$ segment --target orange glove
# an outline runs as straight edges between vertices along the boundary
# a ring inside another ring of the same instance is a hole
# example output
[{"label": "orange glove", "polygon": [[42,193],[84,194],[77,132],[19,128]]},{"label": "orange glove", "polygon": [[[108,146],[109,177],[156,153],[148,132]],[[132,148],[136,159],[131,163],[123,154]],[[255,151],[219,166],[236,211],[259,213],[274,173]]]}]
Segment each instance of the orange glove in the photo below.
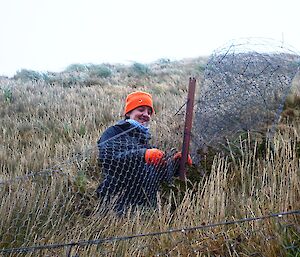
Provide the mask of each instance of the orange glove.
[{"label": "orange glove", "polygon": [[[174,158],[173,156],[174,160],[178,160],[179,158],[179,161],[182,157],[182,153],[181,152],[177,152],[174,156]],[[189,153],[188,156],[187,162],[188,166],[192,166],[192,159]]]},{"label": "orange glove", "polygon": [[161,163],[163,162],[164,152],[158,149],[154,148],[152,149],[147,149],[145,153],[145,162],[148,164],[152,164],[156,165]]}]

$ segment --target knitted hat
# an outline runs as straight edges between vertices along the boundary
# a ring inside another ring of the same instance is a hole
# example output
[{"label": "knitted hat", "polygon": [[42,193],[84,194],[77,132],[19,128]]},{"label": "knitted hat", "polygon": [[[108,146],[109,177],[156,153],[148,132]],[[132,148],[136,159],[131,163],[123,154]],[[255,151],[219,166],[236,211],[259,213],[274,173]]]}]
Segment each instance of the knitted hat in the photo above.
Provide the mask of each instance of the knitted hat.
[{"label": "knitted hat", "polygon": [[124,113],[124,115],[138,107],[143,106],[148,106],[152,109],[152,113],[154,113],[154,111],[152,97],[149,93],[144,92],[140,91],[136,91],[136,92],[131,93],[127,96],[126,101]]}]

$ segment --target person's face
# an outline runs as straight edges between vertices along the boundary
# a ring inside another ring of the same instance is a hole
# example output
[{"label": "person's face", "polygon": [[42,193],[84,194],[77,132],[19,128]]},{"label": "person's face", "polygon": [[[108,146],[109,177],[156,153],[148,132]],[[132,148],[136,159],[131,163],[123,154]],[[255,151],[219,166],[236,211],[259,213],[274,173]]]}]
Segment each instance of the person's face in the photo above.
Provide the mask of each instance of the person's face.
[{"label": "person's face", "polygon": [[147,127],[148,126],[151,119],[152,111],[152,109],[148,106],[140,106],[133,110],[128,114],[129,118],[134,120],[138,122],[142,125]]}]

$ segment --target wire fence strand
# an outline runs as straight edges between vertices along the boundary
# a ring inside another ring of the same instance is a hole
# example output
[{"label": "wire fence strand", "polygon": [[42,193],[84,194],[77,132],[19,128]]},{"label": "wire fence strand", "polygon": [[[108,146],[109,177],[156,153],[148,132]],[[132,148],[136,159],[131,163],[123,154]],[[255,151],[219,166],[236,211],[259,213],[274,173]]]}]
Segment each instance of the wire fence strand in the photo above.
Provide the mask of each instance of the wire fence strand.
[{"label": "wire fence strand", "polygon": [[272,218],[281,218],[287,215],[296,215],[300,214],[300,210],[293,210],[293,211],[274,213],[267,215],[248,218],[242,218],[244,219],[226,221],[210,224],[191,227],[177,228],[164,231],[158,231],[154,232],[137,234],[133,235],[128,235],[116,237],[110,237],[91,240],[80,241],[76,242],[62,243],[43,245],[15,248],[4,249],[0,249],[0,253],[14,253],[18,252],[20,253],[31,252],[44,249],[54,249],[66,247],[72,247],[77,246],[81,247],[89,245],[97,245],[101,244],[106,243],[129,240],[137,238],[148,237],[160,236],[165,234],[180,233],[184,233],[189,231],[202,230],[222,226],[232,225],[237,224],[254,221],[264,220]]}]

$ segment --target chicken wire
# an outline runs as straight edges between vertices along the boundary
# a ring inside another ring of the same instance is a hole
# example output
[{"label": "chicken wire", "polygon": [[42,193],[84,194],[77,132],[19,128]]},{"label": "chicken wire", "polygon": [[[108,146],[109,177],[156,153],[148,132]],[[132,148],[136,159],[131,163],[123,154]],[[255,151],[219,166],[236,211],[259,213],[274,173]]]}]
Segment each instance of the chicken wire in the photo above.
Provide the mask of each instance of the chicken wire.
[{"label": "chicken wire", "polygon": [[[3,180],[0,187],[1,208],[0,235],[0,249],[28,246],[34,244],[41,244],[44,240],[65,243],[71,239],[63,237],[66,230],[84,237],[91,235],[82,234],[83,227],[88,227],[93,220],[101,220],[102,225],[106,223],[105,219],[124,217],[127,211],[131,212],[138,209],[147,212],[156,208],[162,183],[171,183],[179,168],[179,159],[174,159],[175,149],[166,151],[163,159],[156,164],[146,164],[144,155],[146,150],[155,146],[148,144],[153,141],[146,137],[139,127],[133,127],[105,141],[98,144],[98,150],[94,148],[74,158],[52,171],[37,173],[33,176],[25,176],[21,178]],[[109,227],[101,229],[98,236],[105,236]],[[95,157],[98,161],[94,162]]]},{"label": "chicken wire", "polygon": [[146,150],[154,147],[149,145],[149,140],[139,127],[133,127],[103,142],[100,141],[99,148],[99,162],[103,176],[103,180],[97,190],[98,195],[105,207],[107,202],[113,203],[115,211],[120,214],[124,213],[129,207],[134,207],[138,206],[147,207],[155,207],[157,203],[157,194],[160,188],[162,182],[171,183],[173,176],[178,173],[179,164],[179,160],[173,160],[172,150],[162,159],[156,164],[147,164],[145,161],[145,154]]},{"label": "chicken wire", "polygon": [[290,47],[285,47],[282,43],[269,39],[261,39],[250,38],[233,41],[213,52],[208,61],[204,74],[204,79],[200,89],[199,97],[197,103],[194,126],[194,149],[204,149],[208,147],[218,148],[229,139],[229,140],[241,133],[249,131],[272,132],[279,119],[286,97],[290,90],[291,83],[300,66],[299,54]]},{"label": "chicken wire", "polygon": [[[57,168],[58,172],[41,173],[44,176],[28,176],[23,179],[17,179],[11,178],[8,183],[0,187],[1,202],[0,241],[0,249],[38,245],[58,243],[67,243],[78,240],[100,238],[125,234],[120,226],[120,231],[109,231],[109,223],[116,221],[109,215],[102,215],[102,211],[108,211],[112,209],[120,215],[130,208],[143,207],[148,208],[155,207],[160,185],[165,181],[169,183],[178,169],[179,163],[173,159],[174,151],[168,152],[165,159],[157,165],[150,165],[145,163],[144,154],[145,149],[149,148],[148,142],[141,143],[143,135],[136,127],[122,134],[100,144],[99,168],[95,166],[93,158],[97,159],[98,151],[89,152],[71,160]],[[232,123],[220,123],[204,119],[203,124],[222,125],[224,133],[217,134],[210,130],[205,131],[205,125],[201,130],[200,135],[206,135],[198,142],[210,144],[221,142],[221,138],[230,134],[230,129],[224,130]],[[204,86],[214,86],[213,74],[218,75],[220,80],[225,79],[226,75],[220,76],[227,70],[221,68],[211,59],[207,69]],[[206,89],[200,99],[209,103],[209,99],[213,101],[218,95]],[[49,255],[67,255],[64,250],[54,251],[50,248],[45,252]],[[229,63],[229,53],[225,53],[221,63]],[[101,202],[95,194],[95,190],[100,183],[98,192]],[[207,118],[213,117],[212,112],[207,109]],[[239,131],[239,127],[232,126],[233,131]],[[291,53],[290,57],[292,63],[295,55]],[[209,141],[213,134],[216,139]],[[29,254],[31,256],[36,256],[36,252]],[[214,72],[209,76],[208,70]],[[200,117],[197,111],[196,120]],[[220,120],[222,116],[214,116]],[[132,141],[130,137],[134,137],[136,141]],[[105,251],[104,247],[97,251]],[[238,56],[238,50],[233,55]],[[225,107],[226,101],[221,102]],[[200,100],[197,107],[201,106]],[[110,175],[112,180],[107,179]],[[208,83],[210,77],[211,84]],[[230,118],[234,119],[234,114]],[[230,113],[227,107],[226,111]]]}]

